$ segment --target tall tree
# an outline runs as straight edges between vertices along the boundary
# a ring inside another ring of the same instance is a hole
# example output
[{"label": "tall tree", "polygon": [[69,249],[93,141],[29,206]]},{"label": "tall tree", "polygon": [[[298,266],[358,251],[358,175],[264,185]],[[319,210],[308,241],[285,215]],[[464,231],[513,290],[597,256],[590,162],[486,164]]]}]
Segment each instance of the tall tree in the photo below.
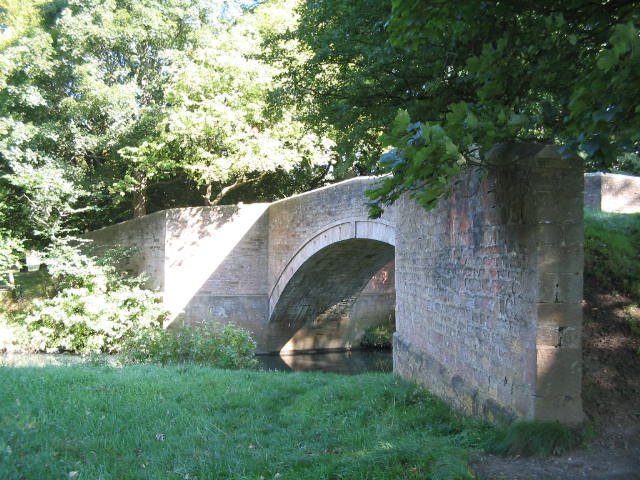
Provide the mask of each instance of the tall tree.
[{"label": "tall tree", "polygon": [[640,149],[640,54],[640,11],[636,2],[623,0],[595,2],[580,0],[564,1],[550,0],[524,5],[516,1],[495,3],[471,2],[455,6],[441,1],[417,2],[394,0],[389,26],[391,43],[412,52],[428,48],[436,37],[448,55],[423,67],[442,85],[455,82],[464,86],[464,96],[442,90],[429,115],[418,117],[421,122],[412,122],[407,112],[399,114],[387,143],[395,149],[383,161],[384,168],[393,173],[382,188],[370,194],[376,202],[371,212],[379,215],[381,206],[393,201],[402,193],[410,190],[424,206],[430,207],[448,190],[451,179],[463,166],[477,164],[487,167],[486,153],[496,142],[520,140],[558,143],[569,154],[581,154],[587,168],[612,169],[623,154],[638,154]]},{"label": "tall tree", "polygon": [[[284,58],[290,79],[287,86],[291,93],[276,91],[280,98],[304,104],[303,118],[338,137],[339,156],[351,165],[366,162],[375,173],[393,173],[373,195],[372,215],[379,215],[383,207],[405,192],[411,192],[428,208],[447,192],[450,179],[469,165],[486,165],[486,153],[496,142],[517,140],[555,142],[584,156],[588,168],[613,168],[622,154],[638,154],[639,47],[637,2],[628,0],[572,1],[548,0],[527,4],[513,0],[502,2],[449,2],[442,0],[394,0],[390,2],[301,0],[297,11],[301,21],[281,41],[297,42],[298,49]],[[382,140],[376,144],[375,134],[385,130]],[[356,132],[356,138],[348,142],[348,132]],[[375,159],[386,150],[380,162]],[[286,47],[275,53],[286,54]]]},{"label": "tall tree", "polygon": [[282,66],[281,85],[272,92],[273,107],[295,105],[298,117],[318,133],[328,135],[335,140],[333,159],[338,176],[371,171],[381,152],[379,137],[384,128],[391,122],[398,108],[413,108],[419,105],[421,87],[428,79],[417,67],[419,60],[416,55],[407,56],[403,50],[393,47],[388,41],[385,26],[391,12],[391,3],[374,0],[327,0],[320,2],[309,0],[290,1],[291,17],[298,20],[285,31],[269,39],[265,54],[268,60]]},{"label": "tall tree", "polygon": [[118,184],[121,192],[131,192],[133,199],[133,212],[136,217],[146,213],[146,193],[149,183],[174,171],[176,159],[161,159],[151,155],[131,155],[131,149],[145,149],[155,136],[156,125],[166,117],[166,89],[173,83],[172,66],[182,61],[200,44],[203,30],[215,27],[206,3],[193,0],[157,0],[129,1],[125,0],[85,1],[70,0],[68,7],[63,10],[55,25],[56,43],[61,54],[72,70],[72,94],[66,98],[66,108],[71,119],[75,145],[82,160],[95,167],[107,167],[124,178]]},{"label": "tall tree", "polygon": [[61,103],[68,81],[65,68],[58,60],[47,22],[58,6],[40,1],[17,2],[12,0],[0,3],[0,23],[2,27],[0,46],[0,229],[20,237],[44,240],[64,234],[66,221],[77,209],[76,201],[84,194],[74,183],[74,176],[79,173],[75,165],[68,163],[61,153],[67,148],[63,137],[64,123],[61,117],[63,110]]},{"label": "tall tree", "polygon": [[168,73],[174,80],[165,91],[168,105],[163,118],[157,125],[153,139],[123,151],[133,159],[151,159],[152,164],[162,164],[178,158],[180,168],[201,187],[205,203],[211,205],[221,202],[227,194],[250,183],[260,180],[268,173],[280,169],[288,170],[304,162],[315,164],[322,161],[325,148],[321,139],[305,129],[287,113],[277,121],[265,114],[267,93],[274,83],[275,68],[257,58],[264,34],[281,28],[285,2],[271,2],[259,6],[239,18],[228,28],[210,35],[185,58],[167,68]]},{"label": "tall tree", "polygon": [[[156,193],[166,179],[192,189],[200,187],[207,203],[219,202],[227,193],[272,171],[271,180],[260,188],[279,192],[272,179],[309,179],[300,171],[314,172],[315,165],[325,161],[326,144],[285,113],[279,120],[266,115],[265,95],[277,71],[256,57],[263,35],[286,24],[285,1],[258,6],[256,1],[238,0],[215,1],[199,0],[0,0],[0,230],[5,238],[24,238],[43,243],[74,229],[95,228],[123,218],[127,211],[139,216],[146,212],[149,187]],[[168,190],[161,196],[163,205],[178,206]]]}]

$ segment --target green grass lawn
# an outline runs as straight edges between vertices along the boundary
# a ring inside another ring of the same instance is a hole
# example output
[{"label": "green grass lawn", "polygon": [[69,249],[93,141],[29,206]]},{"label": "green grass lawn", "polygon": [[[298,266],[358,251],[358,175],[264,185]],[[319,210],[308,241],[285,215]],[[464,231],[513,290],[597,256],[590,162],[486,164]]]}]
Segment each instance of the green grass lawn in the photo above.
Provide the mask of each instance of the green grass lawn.
[{"label": "green grass lawn", "polygon": [[162,367],[144,365],[121,368],[103,366],[79,365],[71,367],[24,368],[0,366],[0,479],[277,479],[381,479],[472,478],[466,465],[469,452],[481,445],[492,431],[478,422],[454,415],[446,405],[414,385],[386,373],[349,376],[321,373],[287,373],[252,371],[225,371],[191,365]]},{"label": "green grass lawn", "polygon": [[15,272],[14,275],[16,287],[20,289],[20,293],[24,298],[29,299],[45,296],[47,285],[47,274],[43,271],[34,271],[30,272]]}]

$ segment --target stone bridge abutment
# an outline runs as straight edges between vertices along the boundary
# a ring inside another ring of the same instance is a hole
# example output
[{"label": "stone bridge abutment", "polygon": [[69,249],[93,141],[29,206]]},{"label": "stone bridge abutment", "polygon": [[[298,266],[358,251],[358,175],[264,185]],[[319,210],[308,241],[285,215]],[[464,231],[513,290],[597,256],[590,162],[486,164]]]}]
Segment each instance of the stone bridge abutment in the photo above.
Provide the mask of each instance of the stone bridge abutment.
[{"label": "stone bridge abutment", "polygon": [[168,210],[94,232],[89,236],[102,245],[138,246],[140,253],[134,260],[134,267],[148,273],[152,285],[161,289],[174,322],[200,323],[231,322],[251,330],[260,351],[286,351],[340,348],[356,344],[368,323],[395,316],[394,371],[429,388],[462,411],[492,419],[521,418],[579,423],[582,419],[581,388],[581,313],[583,257],[583,174],[578,159],[562,159],[552,146],[515,144],[496,147],[489,172],[471,171],[460,177],[451,195],[428,213],[409,197],[403,197],[377,220],[368,219],[365,193],[377,178],[357,178],[270,204],[262,204]]}]

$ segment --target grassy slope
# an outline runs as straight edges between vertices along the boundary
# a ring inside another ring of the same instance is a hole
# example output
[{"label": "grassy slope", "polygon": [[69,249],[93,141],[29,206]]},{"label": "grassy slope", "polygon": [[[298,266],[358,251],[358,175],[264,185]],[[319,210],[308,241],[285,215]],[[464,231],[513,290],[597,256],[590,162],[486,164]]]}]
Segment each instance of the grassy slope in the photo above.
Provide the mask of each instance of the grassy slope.
[{"label": "grassy slope", "polygon": [[446,406],[427,393],[388,374],[341,376],[329,374],[223,371],[194,366],[157,367],[148,365],[122,368],[88,366],[35,368],[0,367],[0,381],[4,387],[0,400],[0,478],[59,478],[116,479],[177,478],[224,479],[421,478],[471,478],[467,470],[466,451],[479,445],[488,430],[476,422],[455,417]]},{"label": "grassy slope", "polygon": [[623,292],[634,297],[640,297],[640,214],[614,214],[590,210],[586,210],[584,219],[585,241],[585,275],[594,279],[604,287],[608,287],[613,291]]}]

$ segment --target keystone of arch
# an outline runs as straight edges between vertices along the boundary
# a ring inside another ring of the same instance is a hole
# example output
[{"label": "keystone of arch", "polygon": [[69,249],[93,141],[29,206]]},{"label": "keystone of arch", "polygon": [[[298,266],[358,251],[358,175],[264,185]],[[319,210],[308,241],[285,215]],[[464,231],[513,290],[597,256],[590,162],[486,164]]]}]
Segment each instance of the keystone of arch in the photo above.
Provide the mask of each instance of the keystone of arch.
[{"label": "keystone of arch", "polygon": [[319,251],[333,244],[350,239],[364,239],[381,241],[395,247],[395,228],[392,224],[379,220],[373,220],[365,218],[354,218],[356,219],[341,220],[330,225],[313,234],[291,258],[280,273],[276,282],[269,295],[269,318],[272,315],[283,291],[293,276],[306,261]]}]

